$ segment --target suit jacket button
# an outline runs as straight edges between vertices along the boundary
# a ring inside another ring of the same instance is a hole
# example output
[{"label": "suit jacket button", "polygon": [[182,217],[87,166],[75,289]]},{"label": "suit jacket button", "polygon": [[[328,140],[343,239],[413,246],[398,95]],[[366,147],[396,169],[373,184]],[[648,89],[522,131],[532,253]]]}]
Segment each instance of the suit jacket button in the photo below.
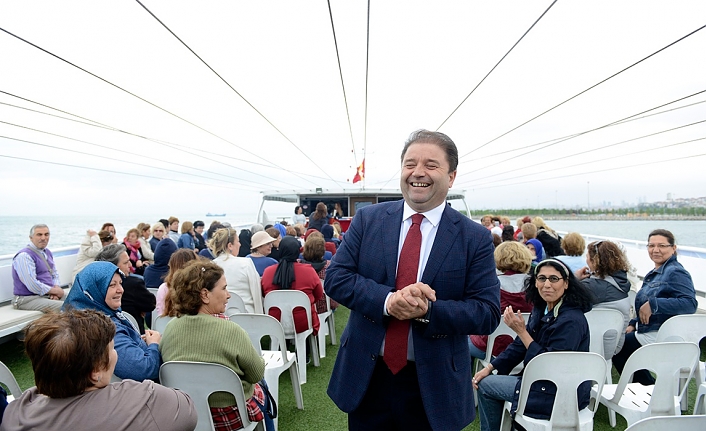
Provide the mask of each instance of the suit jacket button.
[{"label": "suit jacket button", "polygon": [[371,358],[374,362],[376,359],[376,355],[372,354],[374,355],[371,355]]}]

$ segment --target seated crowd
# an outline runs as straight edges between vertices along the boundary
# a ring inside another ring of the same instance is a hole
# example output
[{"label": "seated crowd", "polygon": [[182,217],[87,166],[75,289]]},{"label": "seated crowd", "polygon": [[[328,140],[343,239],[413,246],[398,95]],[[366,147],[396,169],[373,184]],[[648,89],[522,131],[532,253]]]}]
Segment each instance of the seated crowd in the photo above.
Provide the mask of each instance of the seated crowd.
[{"label": "seated crowd", "polygon": [[[319,231],[305,239],[304,225],[290,226],[280,223],[270,226],[255,225],[238,233],[226,223],[213,222],[205,234],[203,221],[180,223],[175,216],[152,225],[142,223],[127,232],[122,242],[118,242],[115,225],[106,222],[98,232],[89,229],[80,245],[68,295],[61,289],[52,253],[48,250],[49,227],[37,224],[30,230],[30,243],[13,262],[16,308],[40,310],[50,314],[37,320],[26,329],[27,351],[33,363],[37,387],[9,406],[3,429],[30,429],[51,417],[57,429],[92,428],[103,424],[112,429],[194,429],[196,414],[191,399],[184,393],[159,386],[159,371],[163,361],[178,360],[203,361],[225,365],[240,375],[248,404],[248,415],[252,421],[265,420],[267,430],[273,429],[264,376],[264,363],[244,330],[225,316],[226,306],[232,294],[240,295],[248,313],[263,313],[263,296],[274,289],[303,290],[310,298],[315,330],[319,325],[316,305],[324,299],[322,282],[329,260],[324,259],[325,240]],[[64,410],[66,398],[81,398],[81,405],[106,407],[110,392],[98,390],[112,386],[123,405],[116,407],[119,411],[136,407],[133,415],[126,410],[120,426],[113,426],[109,417],[85,426],[70,419],[75,408]],[[216,429],[238,429],[241,423],[233,396],[222,394],[208,399]],[[56,354],[74,368],[57,377],[48,371]],[[151,329],[152,314],[173,318],[163,334]],[[324,230],[332,240],[334,228],[328,224]],[[152,405],[159,410],[137,408]]]},{"label": "seated crowd", "polygon": [[[71,421],[72,409],[63,410],[67,399],[81,399],[84,406],[104,406],[109,402],[104,388],[111,386],[116,392],[110,403],[124,414],[120,429],[194,429],[196,416],[191,399],[183,392],[158,386],[159,368],[164,361],[181,360],[211,362],[227,366],[240,376],[248,405],[248,415],[252,421],[264,420],[269,431],[273,426],[264,378],[264,364],[244,330],[225,317],[230,295],[237,294],[243,301],[247,313],[263,313],[263,297],[272,290],[291,289],[303,291],[309,297],[315,334],[319,328],[318,313],[327,302],[322,287],[327,268],[343,238],[340,225],[319,204],[310,218],[308,231],[300,207],[295,208],[295,224],[256,225],[238,232],[226,223],[213,222],[206,231],[202,221],[180,223],[175,216],[152,225],[141,223],[118,242],[114,224],[106,223],[98,232],[89,229],[81,242],[69,294],[60,288],[52,253],[48,250],[49,227],[35,224],[30,231],[30,242],[13,260],[14,308],[49,312],[26,328],[26,349],[34,367],[36,386],[8,406],[2,430],[30,429],[40,421],[51,418],[57,429],[82,428],[80,423]],[[469,383],[478,389],[481,430],[498,430],[505,400],[516,404],[523,373],[509,375],[516,366],[548,351],[589,351],[589,326],[584,314],[595,307],[620,311],[624,319],[623,331],[605,336],[604,353],[621,373],[630,354],[641,346],[655,342],[660,325],[674,315],[695,313],[697,305],[693,283],[689,274],[677,260],[675,238],[669,230],[657,229],[648,234],[647,253],[655,265],[640,286],[622,245],[608,240],[588,243],[576,232],[562,237],[540,217],[518,219],[515,229],[508,218],[486,215],[480,222],[489,229],[496,245],[494,255],[504,322],[517,336],[496,340],[490,363],[475,374]],[[232,395],[221,393],[208,399],[216,429],[237,429],[242,423]],[[525,414],[540,419],[550,417],[554,392],[532,387],[539,395],[530,396]],[[485,359],[489,336],[469,335],[468,344],[472,357]],[[162,316],[173,318],[162,334],[151,329],[153,319]],[[647,385],[655,383],[649,371],[636,372],[634,381]],[[579,409],[588,404],[589,385],[583,385],[579,392]],[[103,415],[85,429],[111,424],[111,415]],[[50,370],[65,360],[67,372],[56,377]],[[630,291],[638,291],[633,305],[627,297]],[[295,326],[300,325],[302,316],[295,316]],[[148,404],[155,408],[134,408]]]},{"label": "seated crowd", "polygon": [[[524,363],[525,367],[532,358],[543,352],[556,351],[589,351],[589,326],[584,314],[594,308],[618,310],[623,316],[623,331],[604,334],[603,343],[604,359],[611,359],[617,371],[621,374],[629,356],[642,346],[656,342],[659,327],[669,318],[682,314],[693,314],[697,307],[693,282],[690,275],[677,260],[675,238],[669,230],[657,229],[648,234],[647,252],[656,267],[644,276],[641,288],[622,244],[607,240],[587,243],[579,233],[569,233],[563,238],[547,225],[541,217],[518,219],[514,235],[504,234],[510,219],[486,215],[480,222],[489,229],[496,245],[495,260],[501,287],[500,297],[504,323],[517,335],[512,343],[502,339],[496,340],[490,363],[473,376],[472,383],[477,390],[482,431],[499,430],[503,406],[506,401],[513,402],[513,412],[517,407],[522,374],[510,375],[515,366]],[[553,382],[534,383],[530,389],[525,414],[536,419],[549,419],[554,400]],[[487,337],[472,335],[468,341],[472,357],[486,359]],[[633,375],[632,382],[653,386],[656,379],[646,370],[640,370]],[[579,390],[578,399],[580,410],[588,404],[589,385],[586,381]],[[627,298],[630,290],[637,291],[634,304]],[[520,312],[530,313],[526,324]],[[630,316],[632,305],[636,316]]]}]

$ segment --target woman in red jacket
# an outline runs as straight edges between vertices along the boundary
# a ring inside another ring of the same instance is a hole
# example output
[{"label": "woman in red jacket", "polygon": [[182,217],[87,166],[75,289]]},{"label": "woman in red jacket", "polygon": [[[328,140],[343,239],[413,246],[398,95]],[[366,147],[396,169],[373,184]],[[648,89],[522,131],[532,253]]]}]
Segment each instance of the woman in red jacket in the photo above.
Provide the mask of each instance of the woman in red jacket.
[{"label": "woman in red jacket", "polygon": [[[315,303],[323,297],[323,287],[317,273],[311,265],[297,262],[300,246],[299,241],[293,237],[287,236],[281,240],[279,248],[281,255],[279,263],[266,268],[261,279],[264,296],[273,290],[286,289],[300,290],[308,295],[311,304],[312,324],[316,335],[320,325],[316,310]],[[307,321],[305,313],[298,313],[295,308],[294,313],[295,328],[307,327]]]}]

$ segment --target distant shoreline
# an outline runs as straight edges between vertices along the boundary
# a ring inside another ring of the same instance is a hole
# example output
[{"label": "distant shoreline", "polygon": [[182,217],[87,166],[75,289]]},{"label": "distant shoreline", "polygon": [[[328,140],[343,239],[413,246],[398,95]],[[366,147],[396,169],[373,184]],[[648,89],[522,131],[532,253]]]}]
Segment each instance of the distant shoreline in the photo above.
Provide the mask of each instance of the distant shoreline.
[{"label": "distant shoreline", "polygon": [[706,221],[706,216],[690,216],[668,215],[642,215],[638,216],[612,215],[594,215],[578,216],[556,215],[541,215],[541,217],[546,220],[574,220],[578,221],[583,220],[595,220],[599,221],[603,220],[618,221],[642,221],[659,220],[682,221]]}]

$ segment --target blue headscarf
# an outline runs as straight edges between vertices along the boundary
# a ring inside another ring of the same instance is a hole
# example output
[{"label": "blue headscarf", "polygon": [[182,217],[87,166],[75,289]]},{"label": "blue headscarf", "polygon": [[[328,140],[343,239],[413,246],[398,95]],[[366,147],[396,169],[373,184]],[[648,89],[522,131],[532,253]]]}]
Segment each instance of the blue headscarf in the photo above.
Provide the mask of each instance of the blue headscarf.
[{"label": "blue headscarf", "polygon": [[277,229],[280,233],[280,234],[283,239],[286,235],[286,229],[283,225],[278,222],[276,223],[275,223],[273,227]]},{"label": "blue headscarf", "polygon": [[172,254],[178,249],[174,241],[168,240],[169,241],[161,240],[157,245],[154,252],[154,264],[148,266],[145,270],[143,275],[146,288],[158,288],[162,283],[164,278],[169,270],[168,264]]},{"label": "blue headscarf", "polygon": [[538,263],[542,261],[543,259],[543,248],[542,244],[539,240],[535,239],[530,239],[525,242],[534,246],[535,250],[536,257],[533,261],[533,262]]},{"label": "blue headscarf", "polygon": [[115,317],[119,319],[126,325],[134,328],[124,316],[121,309],[113,310],[105,303],[105,299],[108,289],[113,277],[116,273],[121,274],[117,266],[109,262],[100,261],[91,263],[78,273],[71,289],[64,303],[63,308],[72,307],[75,309],[92,309],[102,312],[110,317]]},{"label": "blue headscarf", "polygon": [[332,242],[334,230],[333,226],[328,224],[326,224],[321,228],[321,232],[326,242]]}]

